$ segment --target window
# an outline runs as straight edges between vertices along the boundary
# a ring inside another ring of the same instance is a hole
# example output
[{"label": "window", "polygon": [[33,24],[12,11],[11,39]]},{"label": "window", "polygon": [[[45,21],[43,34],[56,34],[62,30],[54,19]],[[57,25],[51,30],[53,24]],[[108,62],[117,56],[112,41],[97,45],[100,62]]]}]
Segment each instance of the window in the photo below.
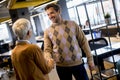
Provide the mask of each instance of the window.
[{"label": "window", "polygon": [[85,25],[85,23],[87,19],[86,12],[85,13],[85,8],[82,4],[82,6],[78,6],[77,8],[78,12],[78,15],[80,19],[81,25]]},{"label": "window", "polygon": [[120,0],[115,0],[115,6],[116,8],[118,21],[120,21],[120,10],[119,6],[120,4]]},{"label": "window", "polygon": [[71,7],[73,8],[69,8],[68,11],[70,19],[77,22],[79,25],[79,22],[77,16],[76,10],[75,7]]}]

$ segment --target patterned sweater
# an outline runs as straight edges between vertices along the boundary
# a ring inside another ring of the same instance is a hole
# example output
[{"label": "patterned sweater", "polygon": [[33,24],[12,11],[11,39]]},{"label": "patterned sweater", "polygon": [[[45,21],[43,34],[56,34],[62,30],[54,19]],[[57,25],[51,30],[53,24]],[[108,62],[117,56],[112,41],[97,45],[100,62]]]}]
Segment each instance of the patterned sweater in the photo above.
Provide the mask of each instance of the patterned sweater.
[{"label": "patterned sweater", "polygon": [[82,60],[82,53],[81,48],[83,49],[86,54],[87,58],[89,64],[91,64],[92,61],[93,63],[93,58],[91,54],[90,48],[89,47],[88,42],[83,32],[79,26],[73,21],[66,21],[66,20],[61,23],[63,24],[58,24],[56,23],[55,25],[55,23],[51,25],[52,26],[48,28],[44,33],[44,52],[45,56],[49,58],[52,57],[53,57],[56,62],[56,65],[59,66],[72,66],[79,65],[83,63]]}]

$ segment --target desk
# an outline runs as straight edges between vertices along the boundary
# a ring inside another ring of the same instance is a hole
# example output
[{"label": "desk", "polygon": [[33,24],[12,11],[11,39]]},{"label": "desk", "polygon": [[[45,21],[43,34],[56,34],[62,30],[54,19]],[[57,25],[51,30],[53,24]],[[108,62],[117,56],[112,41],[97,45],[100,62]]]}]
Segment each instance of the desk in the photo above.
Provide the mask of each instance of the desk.
[{"label": "desk", "polygon": [[[100,25],[92,26],[91,28],[92,30],[101,28],[107,26],[106,24],[102,24]],[[90,28],[81,29],[84,31],[87,30],[90,30]]]},{"label": "desk", "polygon": [[[41,49],[43,47],[44,43],[43,39],[45,38],[40,38],[42,39],[38,39],[37,42],[39,42],[35,44],[38,45]],[[0,55],[0,56],[7,57],[11,55],[12,54],[12,50],[5,52],[1,54]]]},{"label": "desk", "polygon": [[[114,43],[114,45],[113,43],[111,47],[109,46],[104,47],[102,48],[96,49],[96,53],[94,49],[91,53],[93,54],[94,59],[96,59],[97,56],[99,64],[97,65],[101,66],[101,69],[104,70],[104,68],[103,59],[104,59],[113,55],[120,53],[120,43]],[[95,61],[96,61],[97,60],[95,60]]]},{"label": "desk", "polygon": [[[108,46],[102,48],[96,49],[96,54],[95,54],[95,50],[92,51],[92,53],[94,56],[97,55],[97,56],[102,56],[108,54],[109,57],[109,54],[108,53],[113,53],[113,55],[116,55],[114,53],[116,53],[117,54],[118,52],[120,52],[120,42],[117,43],[115,43],[111,45],[111,48],[109,44]],[[104,56],[104,57],[106,57]],[[116,53],[117,52],[117,53]],[[111,56],[111,55],[110,55]]]},{"label": "desk", "polygon": [[7,57],[11,56],[12,52],[12,50],[9,51],[1,54],[0,55],[2,57]]},{"label": "desk", "polygon": [[[93,26],[92,25],[91,30],[90,32],[90,28],[81,29],[83,30],[83,31],[86,35],[87,37],[91,37],[91,33],[90,35],[91,32],[93,36],[93,38],[97,38],[101,37],[101,31],[95,31],[95,29],[99,29],[107,26],[106,24],[100,24],[102,25]],[[86,34],[87,31],[89,33]]]}]

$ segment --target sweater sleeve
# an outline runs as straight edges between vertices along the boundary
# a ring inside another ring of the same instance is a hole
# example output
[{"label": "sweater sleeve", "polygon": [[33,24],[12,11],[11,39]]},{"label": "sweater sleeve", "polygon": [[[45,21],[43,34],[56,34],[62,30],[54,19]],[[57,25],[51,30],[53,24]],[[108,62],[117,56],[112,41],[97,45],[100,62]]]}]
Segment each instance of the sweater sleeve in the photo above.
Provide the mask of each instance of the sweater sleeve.
[{"label": "sweater sleeve", "polygon": [[77,25],[74,21],[74,23],[76,27],[76,36],[78,40],[78,43],[81,49],[83,49],[84,53],[85,52],[89,66],[90,65],[94,63],[93,60],[93,56],[92,56],[90,48],[86,37],[84,33],[80,27],[81,26]]},{"label": "sweater sleeve", "polygon": [[34,56],[33,54],[36,65],[39,67],[39,70],[40,68],[43,73],[43,74],[47,74],[52,70],[52,66],[51,68],[47,63],[47,62],[44,57],[43,55],[43,51],[37,46],[35,45],[33,49],[34,49]]},{"label": "sweater sleeve", "polygon": [[51,40],[50,40],[48,31],[47,29],[44,33],[44,55],[46,59],[48,59],[52,58],[53,46]]}]

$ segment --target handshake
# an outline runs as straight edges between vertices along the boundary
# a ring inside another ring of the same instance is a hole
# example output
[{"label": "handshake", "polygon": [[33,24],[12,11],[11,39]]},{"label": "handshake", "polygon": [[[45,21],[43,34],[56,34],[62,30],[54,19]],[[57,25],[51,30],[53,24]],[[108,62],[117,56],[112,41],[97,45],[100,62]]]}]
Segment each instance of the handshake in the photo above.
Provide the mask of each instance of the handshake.
[{"label": "handshake", "polygon": [[51,58],[52,59],[48,59],[47,62],[47,63],[50,68],[54,68],[54,64],[55,64],[54,60]]},{"label": "handshake", "polygon": [[47,64],[50,68],[54,68],[55,61],[53,61],[55,60],[51,58],[51,55],[45,54],[44,53],[44,57],[47,62]]}]

